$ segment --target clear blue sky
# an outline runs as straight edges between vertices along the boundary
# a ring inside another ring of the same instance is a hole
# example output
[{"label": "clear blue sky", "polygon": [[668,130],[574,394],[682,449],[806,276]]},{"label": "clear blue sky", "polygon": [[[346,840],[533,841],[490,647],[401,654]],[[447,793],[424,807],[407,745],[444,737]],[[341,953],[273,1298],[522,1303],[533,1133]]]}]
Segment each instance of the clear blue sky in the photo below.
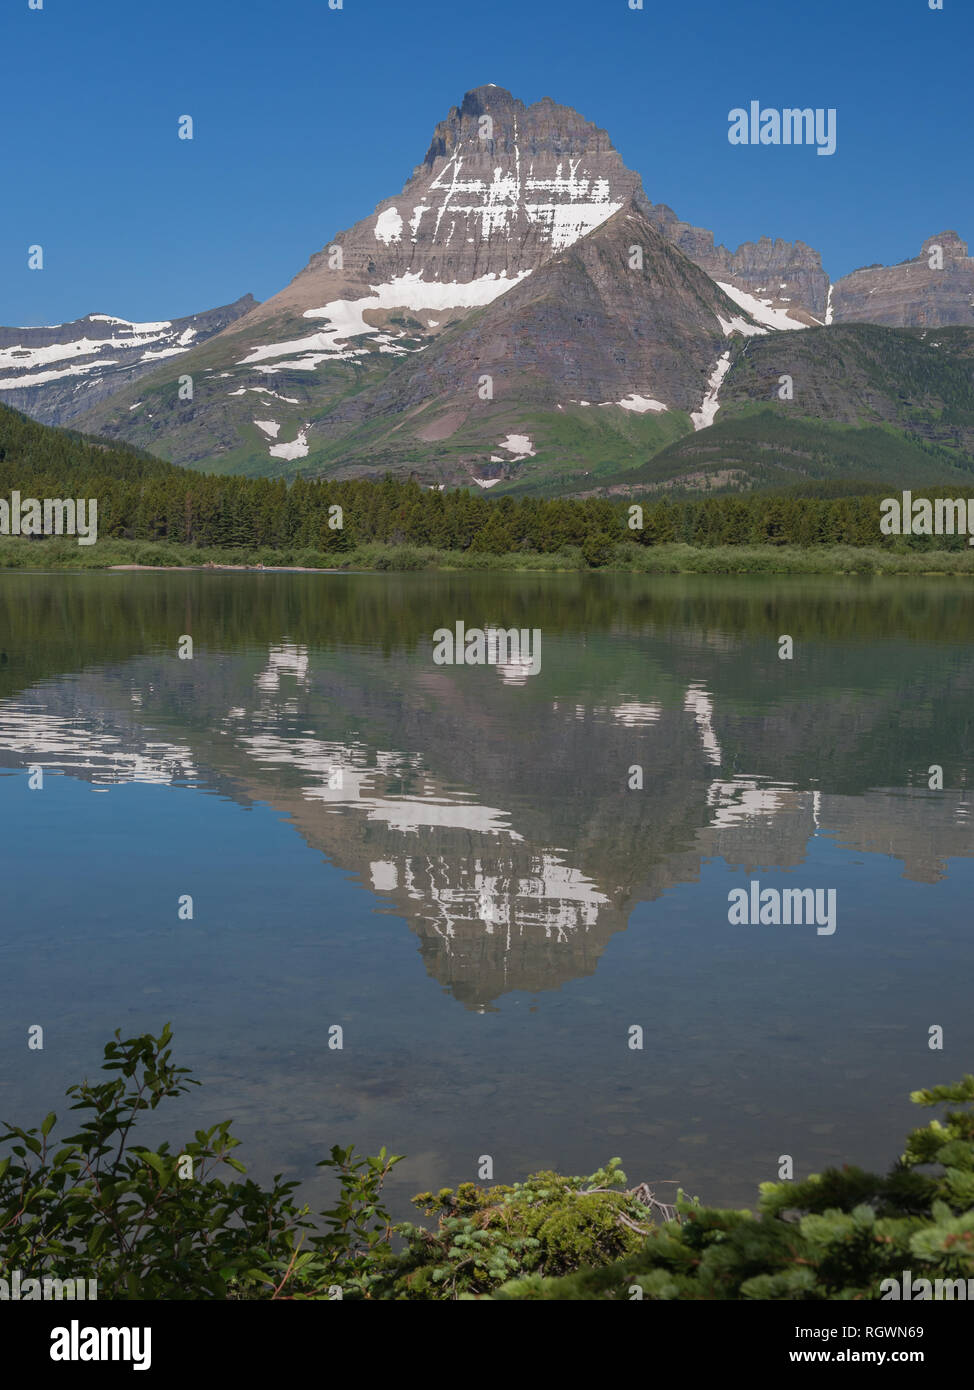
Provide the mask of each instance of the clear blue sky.
[{"label": "clear blue sky", "polygon": [[[603,126],[654,202],[663,202],[731,247],[764,234],[808,241],[834,278],[864,263],[900,261],[917,253],[923,238],[950,227],[974,243],[973,5],[970,0],[944,0],[944,12],[932,12],[925,0],[645,0],[641,13],[616,0],[346,0],[340,12],[317,0],[48,0],[33,12],[25,0],[3,0],[0,31],[3,210],[0,219],[0,324],[59,323],[95,310],[137,319],[173,318],[230,301],[249,290],[262,300],[284,285],[324,243],[398,191],[425,152],[433,127],[474,86],[494,81],[529,103],[547,94]],[[767,106],[836,107],[839,150],[829,159],[808,148],[736,148],[727,143],[728,112],[755,99]],[[27,270],[27,246],[44,245],[45,270]],[[176,139],[178,116],[194,116],[195,140]]]}]

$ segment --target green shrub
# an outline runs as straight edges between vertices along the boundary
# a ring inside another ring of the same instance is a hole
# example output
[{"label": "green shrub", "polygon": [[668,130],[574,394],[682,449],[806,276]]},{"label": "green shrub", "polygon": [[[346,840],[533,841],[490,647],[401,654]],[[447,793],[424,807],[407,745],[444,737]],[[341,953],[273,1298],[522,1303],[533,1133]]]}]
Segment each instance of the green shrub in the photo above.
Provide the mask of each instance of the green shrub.
[{"label": "green shrub", "polygon": [[246,1172],[232,1152],[240,1142],[230,1134],[230,1120],[198,1132],[175,1152],[165,1143],[154,1151],[134,1144],[133,1128],[140,1115],[189,1090],[188,1070],[172,1065],[168,1025],[157,1039],[149,1034],[106,1045],[103,1071],[118,1074],[96,1086],[85,1081],[66,1092],[85,1117],[78,1132],[54,1143],[55,1115],[51,1112],[37,1129],[6,1125],[0,1144],[12,1152],[0,1161],[0,1275],[19,1269],[23,1278],[97,1279],[99,1299],[209,1299],[277,1297],[327,1297],[336,1287],[353,1296],[366,1288],[369,1258],[390,1236],[389,1218],[379,1201],[383,1179],[399,1158],[385,1153],[362,1159],[336,1146],[319,1166],[331,1169],[340,1184],[337,1204],[313,1223],[308,1208],[292,1201],[297,1184],[276,1177],[270,1190],[246,1180],[226,1181],[213,1171],[219,1167]]}]

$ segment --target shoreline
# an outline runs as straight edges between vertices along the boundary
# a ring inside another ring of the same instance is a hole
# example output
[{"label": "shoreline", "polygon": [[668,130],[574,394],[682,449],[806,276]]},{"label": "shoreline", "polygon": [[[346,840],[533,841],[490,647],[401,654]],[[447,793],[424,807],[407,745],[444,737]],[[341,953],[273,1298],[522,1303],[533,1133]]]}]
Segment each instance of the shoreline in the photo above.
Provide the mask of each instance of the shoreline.
[{"label": "shoreline", "polygon": [[322,574],[404,572],[561,574],[730,575],[942,576],[974,579],[974,548],[946,550],[854,546],[742,545],[694,546],[677,541],[650,545],[621,541],[590,557],[577,547],[564,545],[558,552],[445,550],[422,546],[364,543],[339,552],[309,549],[233,548],[207,550],[165,542],[107,539],[92,547],[81,547],[65,538],[38,540],[4,537],[0,539],[0,570],[95,571],[110,573],[164,573],[169,571]]},{"label": "shoreline", "polygon": [[103,567],[108,572],[151,572],[166,573],[174,571],[187,572],[205,572],[209,571],[222,572],[321,573],[333,574],[351,572],[337,568],[325,568],[310,566],[228,564],[211,562],[200,564],[159,565],[132,563],[114,564]]}]

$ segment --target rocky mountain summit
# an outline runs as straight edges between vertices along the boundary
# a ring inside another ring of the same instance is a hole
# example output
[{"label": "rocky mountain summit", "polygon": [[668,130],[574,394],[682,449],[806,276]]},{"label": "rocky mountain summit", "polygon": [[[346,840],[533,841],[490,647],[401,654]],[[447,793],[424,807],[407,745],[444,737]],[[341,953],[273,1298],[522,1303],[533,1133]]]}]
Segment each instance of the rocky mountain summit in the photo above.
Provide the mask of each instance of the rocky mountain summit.
[{"label": "rocky mountain summit", "polygon": [[[284,290],[258,307],[240,327],[245,330],[297,314],[337,322],[343,314],[324,310],[357,299],[380,300],[364,309],[368,325],[388,325],[398,311],[409,311],[427,331],[439,330],[471,308],[491,301],[551,257],[591,232],[631,201],[662,233],[711,276],[778,303],[782,289],[792,289],[799,322],[824,319],[828,284],[819,256],[803,245],[765,239],[732,252],[714,245],[713,234],[680,222],[669,208],[649,202],[638,175],[627,168],[604,130],[547,97],[528,107],[501,87],[489,85],[471,90],[435,129],[427,154],[399,194],[380,203],[372,213],[316,254]],[[335,353],[342,340],[318,348]]]},{"label": "rocky mountain summit", "polygon": [[[546,260],[601,224],[642,188],[638,176],[627,169],[605,133],[570,109],[545,99],[529,107],[498,86],[484,86],[471,91],[435,130],[427,153],[401,191],[310,258],[308,265],[279,293],[261,305],[239,326],[245,333],[270,322],[295,320],[305,332],[316,327],[322,341],[300,350],[321,359],[350,352],[347,318],[361,314],[370,329],[390,324],[398,312],[409,312],[424,329],[434,333],[465,312],[497,297]],[[395,350],[395,344],[380,339],[380,345]]]}]

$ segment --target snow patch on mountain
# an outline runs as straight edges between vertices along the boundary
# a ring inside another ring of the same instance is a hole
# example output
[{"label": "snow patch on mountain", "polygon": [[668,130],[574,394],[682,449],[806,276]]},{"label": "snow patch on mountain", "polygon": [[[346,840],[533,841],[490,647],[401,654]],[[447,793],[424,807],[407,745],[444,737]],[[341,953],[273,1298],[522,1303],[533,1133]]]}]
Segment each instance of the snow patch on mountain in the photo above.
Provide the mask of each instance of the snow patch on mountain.
[{"label": "snow patch on mountain", "polygon": [[109,358],[84,363],[80,363],[59,369],[54,369],[44,372],[35,372],[30,375],[0,378],[0,390],[8,390],[30,388],[71,376],[80,375],[100,370],[102,367],[118,365],[117,359]]},{"label": "snow patch on mountain", "polygon": [[394,206],[383,211],[377,218],[374,233],[376,240],[382,241],[387,246],[393,241],[401,241],[403,220],[396,207]]},{"label": "snow patch on mountain", "polygon": [[91,314],[86,317],[91,322],[103,322],[115,324],[143,333],[160,333],[172,327],[172,320],[163,321],[139,322],[125,320],[120,317],[102,314]]},{"label": "snow patch on mountain", "polygon": [[553,252],[565,249],[603,223],[623,206],[621,202],[611,202],[609,180],[580,172],[581,157],[559,162],[552,178],[534,178],[532,163],[525,177],[520,148],[516,148],[514,170],[495,167],[492,180],[463,176],[464,155],[455,154],[432,182],[429,188],[445,194],[437,213],[434,237],[438,239],[443,218],[449,214],[453,220],[447,242],[451,239],[460,217],[477,226],[483,239],[509,234],[522,214],[544,231]]},{"label": "snow patch on mountain", "polygon": [[38,367],[82,356],[91,356],[98,353],[126,348],[146,348],[160,340],[161,334],[134,333],[131,337],[112,337],[100,339],[84,337],[69,343],[56,343],[44,346],[28,347],[20,345],[0,349],[0,369],[18,369],[31,372]]},{"label": "snow patch on mountain", "polygon": [[298,432],[296,439],[288,443],[281,443],[270,446],[269,452],[272,457],[289,460],[306,457],[309,451],[307,439],[307,426]]},{"label": "snow patch on mountain", "polygon": [[[187,352],[197,337],[197,329],[191,326],[179,328],[172,320],[137,322],[106,314],[91,314],[76,323],[0,331],[6,335],[23,334],[19,341],[0,348],[0,370],[11,374],[0,377],[0,391],[29,389],[118,366],[129,368],[141,363],[148,364]],[[59,329],[78,332],[78,337],[58,342],[36,342],[37,335],[46,336]]]},{"label": "snow patch on mountain", "polygon": [[716,315],[725,337],[736,331],[745,336],[766,335],[769,329],[754,325],[739,316],[735,316],[730,320],[725,320],[720,314]]},{"label": "snow patch on mountain", "polygon": [[381,350],[401,354],[407,352],[363,320],[364,313],[371,310],[407,309],[440,311],[455,308],[475,308],[489,303],[528,275],[531,271],[524,271],[513,277],[491,273],[468,282],[441,282],[424,280],[420,272],[406,273],[386,284],[371,286],[372,294],[356,300],[335,300],[321,307],[304,311],[303,318],[327,320],[328,326],[320,332],[303,338],[256,346],[238,365],[249,365],[295,353],[307,353],[313,356],[288,362],[287,367],[312,369],[325,359],[346,359],[368,352],[368,347],[348,348],[348,339],[370,335]]},{"label": "snow patch on mountain", "polygon": [[226,393],[231,397],[244,396],[248,391],[266,395],[286,403],[292,404],[296,404],[300,403],[298,398],[287,397],[265,386],[253,386],[249,387],[243,387]]},{"label": "snow patch on mountain", "polygon": [[556,251],[568,248],[581,238],[594,230],[621,208],[622,203],[588,203],[589,204],[528,205],[528,213],[549,226],[552,249]]},{"label": "snow patch on mountain", "polygon": [[630,395],[615,403],[624,409],[637,413],[645,413],[650,411],[656,413],[667,411],[668,406],[657,400],[632,393]]},{"label": "snow patch on mountain", "polygon": [[708,389],[699,411],[690,413],[695,432],[712,425],[719,407],[718,397],[720,386],[731,365],[729,352],[725,352],[719,359],[709,380]]},{"label": "snow patch on mountain", "polygon": [[[787,311],[774,308],[772,301],[760,299],[727,283],[717,281],[719,288],[734,302],[743,309],[758,323],[767,328],[782,330],[796,330],[806,326],[790,316]],[[749,327],[748,332],[752,334],[756,331]]]},{"label": "snow patch on mountain", "polygon": [[187,350],[183,345],[155,350],[148,349],[141,354],[139,361],[144,362],[159,360],[176,355],[180,355]]},{"label": "snow patch on mountain", "polygon": [[411,238],[414,243],[417,239],[418,233],[421,220],[424,214],[430,210],[429,206],[425,204],[419,204],[414,209],[409,223],[411,234]]},{"label": "snow patch on mountain", "polygon": [[536,452],[534,445],[529,436],[517,434],[509,434],[506,439],[500,442],[498,447],[507,451],[512,457],[510,461],[516,462],[528,457],[533,457]]}]

